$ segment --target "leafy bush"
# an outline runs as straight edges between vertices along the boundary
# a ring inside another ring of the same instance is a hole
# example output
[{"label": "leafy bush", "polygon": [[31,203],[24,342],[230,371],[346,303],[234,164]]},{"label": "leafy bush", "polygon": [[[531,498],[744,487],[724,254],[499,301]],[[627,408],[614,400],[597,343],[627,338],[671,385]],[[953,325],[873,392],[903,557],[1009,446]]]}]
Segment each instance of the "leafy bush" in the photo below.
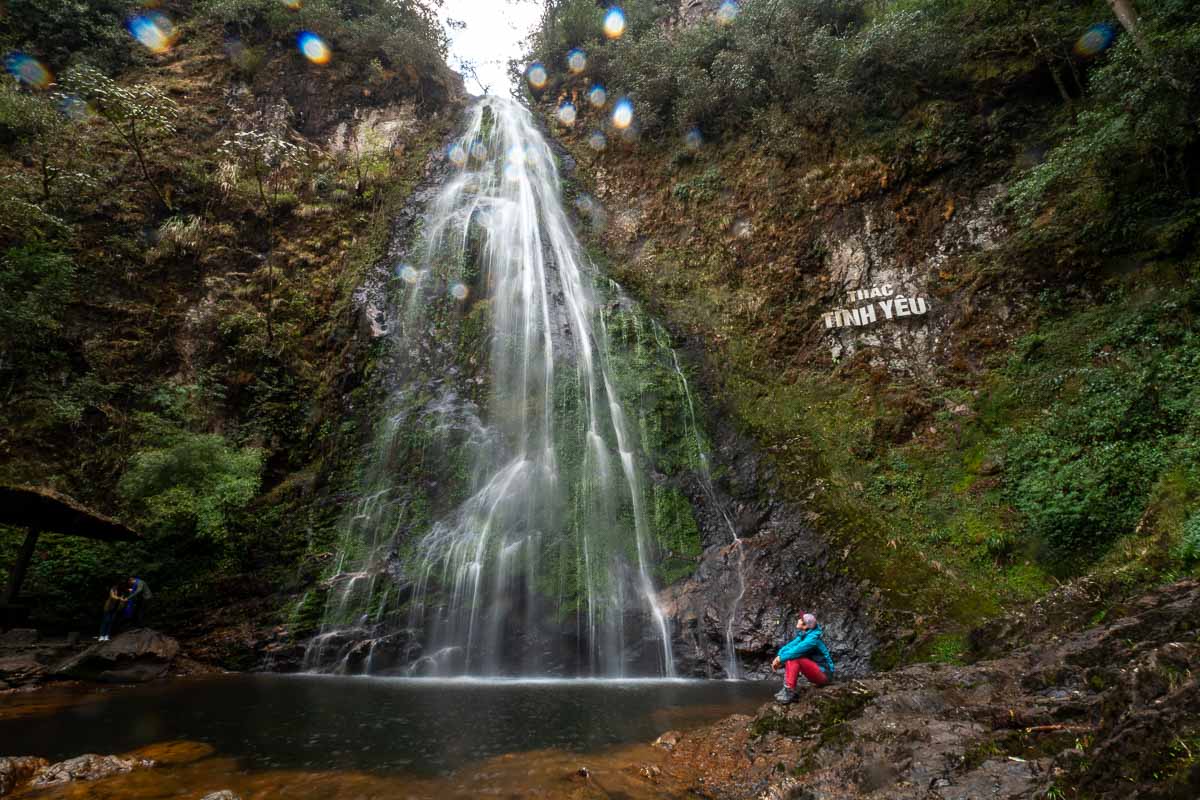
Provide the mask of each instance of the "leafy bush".
[{"label": "leafy bush", "polygon": [[1170,247],[1200,226],[1190,174],[1195,170],[1195,145],[1200,135],[1194,123],[1200,103],[1200,15],[1180,12],[1178,2],[1140,2],[1152,55],[1143,52],[1131,37],[1122,37],[1090,76],[1088,105],[1074,117],[1060,142],[1013,186],[1009,197],[1022,222],[1028,225],[1049,208],[1055,213],[1039,233],[1042,240],[1074,233],[1081,241],[1098,249],[1138,247],[1150,226],[1161,229],[1170,226],[1172,220],[1187,219],[1183,228],[1173,231],[1166,246]]},{"label": "leafy bush", "polygon": [[1200,338],[1188,322],[1200,302],[1194,284],[1170,298],[1150,297],[1129,308],[1120,302],[1044,328],[1038,335],[1041,346],[1021,348],[1007,372],[1020,388],[1020,406],[1038,411],[1012,430],[1007,438],[1006,491],[1014,507],[1023,515],[1026,534],[1042,544],[1051,557],[1095,556],[1117,538],[1133,531],[1146,511],[1155,485],[1172,470],[1194,475],[1200,461],[1195,440],[1200,430]]},{"label": "leafy bush", "polygon": [[7,0],[2,42],[14,48],[28,50],[57,70],[75,62],[85,60],[109,70],[115,70],[128,65],[134,58],[135,46],[123,27],[126,16],[144,5],[135,0]]},{"label": "leafy bush", "polygon": [[1180,555],[1186,562],[1193,563],[1200,561],[1200,513],[1193,513],[1185,522],[1180,550]]},{"label": "leafy bush", "polygon": [[41,243],[10,248],[0,260],[0,368],[16,368],[20,373],[52,359],[53,345],[62,329],[64,311],[74,284],[75,267],[70,257]]},{"label": "leafy bush", "polygon": [[234,448],[219,434],[176,434],[173,442],[162,448],[141,451],[134,456],[118,487],[121,497],[137,510],[150,527],[159,530],[185,528],[213,541],[227,538],[229,516],[247,505],[258,492],[264,460],[264,453],[256,448]]}]

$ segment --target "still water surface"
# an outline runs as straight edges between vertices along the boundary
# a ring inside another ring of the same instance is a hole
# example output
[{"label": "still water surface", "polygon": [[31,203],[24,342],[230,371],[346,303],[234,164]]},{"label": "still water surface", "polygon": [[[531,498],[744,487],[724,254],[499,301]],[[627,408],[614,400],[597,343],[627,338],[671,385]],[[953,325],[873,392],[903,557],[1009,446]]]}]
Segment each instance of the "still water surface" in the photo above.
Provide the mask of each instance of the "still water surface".
[{"label": "still water surface", "polygon": [[431,680],[241,675],[179,681],[115,691],[74,704],[15,716],[3,706],[19,702],[15,697],[0,698],[0,755],[29,754],[57,760],[85,753],[117,754],[158,742],[183,739],[211,744],[221,756],[235,758],[245,770],[354,770],[378,773],[445,774],[461,766],[503,754],[545,749],[587,752],[625,743],[648,742],[666,730],[696,727],[731,713],[748,712],[766,700],[774,687],[764,683],[692,681],[545,681]]}]

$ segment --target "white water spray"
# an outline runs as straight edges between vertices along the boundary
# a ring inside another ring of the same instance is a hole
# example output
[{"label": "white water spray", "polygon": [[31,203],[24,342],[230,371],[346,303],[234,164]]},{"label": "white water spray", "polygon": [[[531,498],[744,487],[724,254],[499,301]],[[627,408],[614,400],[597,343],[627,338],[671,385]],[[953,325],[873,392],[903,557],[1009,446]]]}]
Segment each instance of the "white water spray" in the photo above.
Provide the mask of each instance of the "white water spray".
[{"label": "white water spray", "polygon": [[[657,675],[674,676],[670,625],[659,603],[654,577],[656,542],[646,511],[642,443],[625,412],[592,273],[565,215],[555,157],[527,109],[509,99],[486,98],[473,109],[466,132],[450,151],[457,168],[429,210],[418,264],[405,267],[401,318],[394,333],[400,352],[420,352],[444,307],[485,321],[486,396],[472,403],[437,376],[424,387],[397,389],[397,411],[375,453],[377,480],[387,484],[398,441],[422,430],[421,457],[455,461],[469,488],[458,504],[421,525],[413,498],[384,490],[372,504],[365,497],[352,519],[319,643],[341,644],[337,630],[382,617],[388,595],[376,591],[374,577],[387,569],[411,587],[405,598],[407,627],[420,631],[420,654],[409,660],[424,674],[543,674],[556,666],[538,632],[560,636],[567,619],[578,636],[577,674],[617,676],[646,671],[650,652]],[[369,586],[347,576],[351,572],[371,576]],[[378,642],[366,653],[369,664],[378,659]],[[418,405],[423,392],[441,395]]]}]

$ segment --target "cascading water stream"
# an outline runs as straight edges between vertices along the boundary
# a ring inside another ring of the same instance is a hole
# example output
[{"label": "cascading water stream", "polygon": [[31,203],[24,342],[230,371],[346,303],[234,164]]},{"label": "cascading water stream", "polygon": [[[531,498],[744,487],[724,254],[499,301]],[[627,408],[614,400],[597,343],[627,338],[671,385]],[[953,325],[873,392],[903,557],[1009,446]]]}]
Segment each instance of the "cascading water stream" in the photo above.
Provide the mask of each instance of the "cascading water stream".
[{"label": "cascading water stream", "polygon": [[[647,509],[644,438],[630,422],[598,287],[564,212],[555,158],[528,110],[513,101],[488,97],[474,108],[465,134],[448,152],[456,168],[429,209],[417,258],[397,270],[401,291],[390,333],[395,349],[395,387],[368,471],[370,486],[347,525],[319,636],[309,647],[309,667],[351,672],[376,665],[383,650],[414,674],[674,674],[670,627],[656,592],[657,531]],[[439,479],[399,481],[417,459]],[[572,632],[572,653],[562,651],[563,630]]]},{"label": "cascading water stream", "polygon": [[656,321],[654,327],[654,337],[660,347],[665,347],[671,354],[673,368],[682,391],[699,464],[699,475],[701,483],[713,507],[718,510],[731,536],[731,549],[737,553],[736,571],[738,590],[730,605],[726,614],[725,637],[726,641],[726,671],[728,679],[735,680],[742,675],[736,652],[733,631],[737,610],[746,592],[743,543],[725,507],[717,498],[712,480],[708,453],[701,435],[688,382],[679,363],[677,354],[670,346],[668,335]]}]

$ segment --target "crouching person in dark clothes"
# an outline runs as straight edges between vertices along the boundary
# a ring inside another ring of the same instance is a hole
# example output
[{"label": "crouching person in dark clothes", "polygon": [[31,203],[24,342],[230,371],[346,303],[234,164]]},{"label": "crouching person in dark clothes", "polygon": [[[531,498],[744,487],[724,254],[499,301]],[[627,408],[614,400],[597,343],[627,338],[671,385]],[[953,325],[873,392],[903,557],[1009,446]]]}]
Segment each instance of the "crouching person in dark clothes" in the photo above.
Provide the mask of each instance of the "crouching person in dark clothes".
[{"label": "crouching person in dark clothes", "polygon": [[793,702],[797,699],[796,685],[799,677],[802,673],[807,681],[815,686],[825,686],[834,675],[834,665],[828,649],[823,640],[823,633],[814,615],[806,613],[801,615],[796,624],[797,635],[780,650],[772,663],[772,669],[777,670],[783,667],[785,671],[784,688],[775,695],[775,700],[783,705]]}]

